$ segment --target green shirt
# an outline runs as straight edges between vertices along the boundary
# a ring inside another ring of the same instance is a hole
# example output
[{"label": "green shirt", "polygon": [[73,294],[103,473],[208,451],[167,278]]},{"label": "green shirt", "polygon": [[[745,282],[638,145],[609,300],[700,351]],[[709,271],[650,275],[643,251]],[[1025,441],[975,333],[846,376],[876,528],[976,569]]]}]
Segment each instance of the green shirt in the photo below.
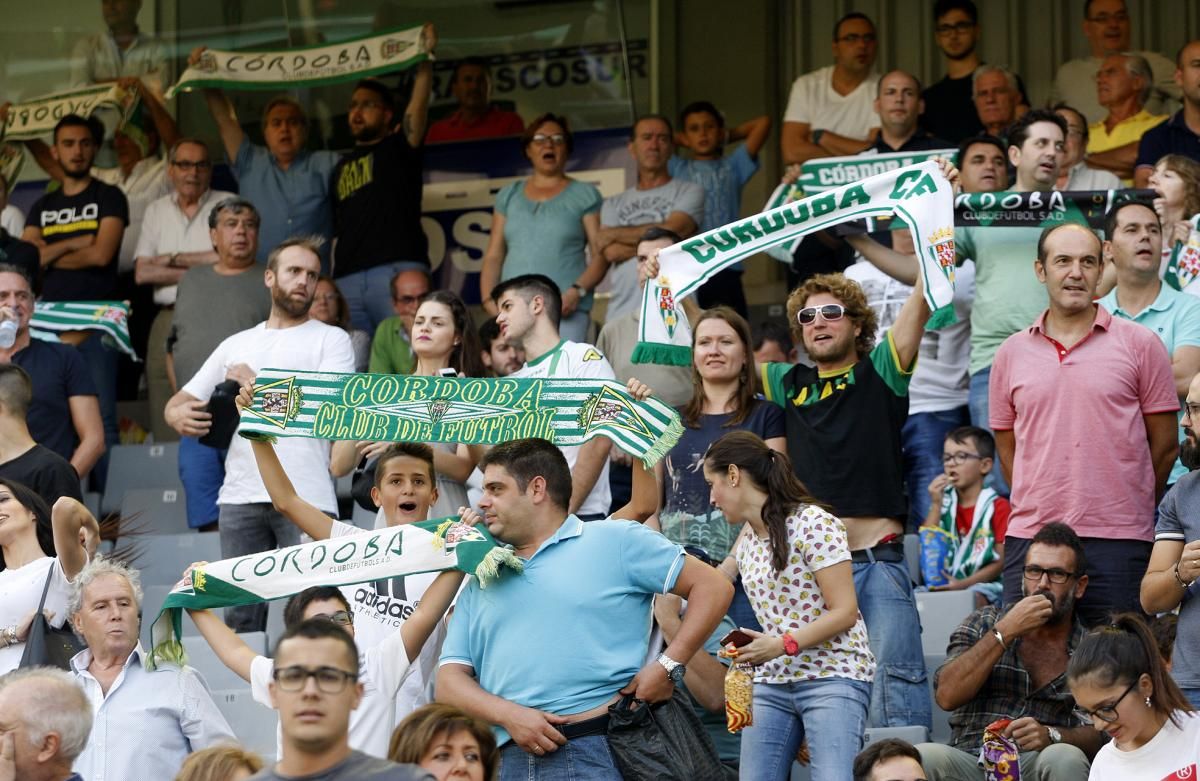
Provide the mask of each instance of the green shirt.
[{"label": "green shirt", "polygon": [[393,374],[410,374],[415,366],[415,358],[409,341],[404,331],[403,322],[399,316],[393,316],[381,322],[376,331],[371,349],[368,369],[370,373]]},{"label": "green shirt", "polygon": [[971,314],[971,349],[969,372],[973,374],[991,367],[997,349],[1010,335],[1031,326],[1048,305],[1048,297],[1034,270],[1038,241],[1042,227],[968,227],[955,229],[959,264],[970,258],[976,264],[976,291]]}]

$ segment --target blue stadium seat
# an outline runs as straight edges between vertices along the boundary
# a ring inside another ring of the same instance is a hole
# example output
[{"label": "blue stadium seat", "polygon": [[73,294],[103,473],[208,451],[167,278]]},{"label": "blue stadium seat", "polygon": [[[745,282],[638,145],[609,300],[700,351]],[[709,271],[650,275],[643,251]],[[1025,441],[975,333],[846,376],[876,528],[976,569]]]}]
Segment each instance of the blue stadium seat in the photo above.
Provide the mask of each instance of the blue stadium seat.
[{"label": "blue stadium seat", "polygon": [[918,535],[914,534],[906,534],[903,538],[904,555],[911,581],[915,585],[923,585],[923,580],[920,564],[920,540]]},{"label": "blue stadium seat", "polygon": [[932,706],[932,724],[931,741],[942,743],[949,743],[951,736],[951,730],[949,722],[950,713],[941,709],[934,698],[934,675],[939,667],[944,663],[947,654],[943,653],[925,655],[925,663],[928,674],[927,678]]},{"label": "blue stadium seat", "polygon": [[915,726],[889,727],[880,727],[868,728],[864,734],[864,747],[881,740],[892,738],[903,740],[914,745],[928,741],[928,730],[923,726]]},{"label": "blue stadium seat", "polygon": [[951,635],[966,617],[975,611],[975,593],[968,590],[961,591],[919,592],[915,594],[918,611],[921,619],[923,652],[927,654],[944,654]]},{"label": "blue stadium seat", "polygon": [[147,445],[118,445],[109,450],[109,464],[101,510],[105,514],[118,511],[125,493],[133,489],[154,488],[174,488],[183,491],[178,472],[178,443]]},{"label": "blue stadium seat", "polygon": [[170,586],[177,582],[188,565],[197,561],[216,561],[222,559],[218,532],[190,532],[182,534],[152,534],[139,537],[132,542],[138,552],[132,564],[140,570],[143,584]]},{"label": "blue stadium seat", "polygon": [[278,717],[276,711],[253,700],[247,683],[244,689],[236,691],[214,692],[213,699],[229,723],[240,744],[246,748],[260,755],[269,766],[275,761],[277,750],[277,735]]},{"label": "blue stadium seat", "polygon": [[123,520],[135,519],[131,522],[142,534],[182,534],[190,531],[187,521],[187,512],[183,489],[174,488],[147,488],[126,491],[120,505],[120,513]]}]

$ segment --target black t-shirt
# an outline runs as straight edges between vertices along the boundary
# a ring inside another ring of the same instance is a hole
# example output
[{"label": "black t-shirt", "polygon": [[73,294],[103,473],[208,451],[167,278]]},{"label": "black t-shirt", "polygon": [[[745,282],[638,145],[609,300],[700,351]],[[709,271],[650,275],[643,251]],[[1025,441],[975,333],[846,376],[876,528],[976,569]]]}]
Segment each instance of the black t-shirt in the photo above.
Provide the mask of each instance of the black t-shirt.
[{"label": "black t-shirt", "polygon": [[66,459],[40,444],[35,444],[31,449],[11,460],[0,464],[0,478],[19,482],[27,486],[40,496],[51,506],[63,495],[82,501],[80,477]]},{"label": "black t-shirt", "polygon": [[899,367],[889,332],[870,353],[848,369],[825,376],[810,366],[773,363],[764,364],[761,368],[765,396],[784,409],[788,449],[795,473],[815,498],[831,506],[838,517],[888,517],[902,520],[907,517],[907,498],[904,490],[901,430],[909,412],[907,391],[912,366],[907,371]]},{"label": "black t-shirt", "polygon": [[39,252],[36,246],[28,242],[23,241],[0,228],[0,263],[14,265],[24,270],[37,292],[41,270]]},{"label": "black t-shirt", "polygon": [[334,274],[339,277],[396,261],[429,262],[427,241],[420,222],[422,190],[422,152],[409,145],[403,133],[394,133],[375,144],[357,147],[341,159],[332,174],[331,189],[333,196],[334,230],[336,239]]},{"label": "black t-shirt", "polygon": [[[954,80],[947,76],[926,88],[921,96],[926,106],[920,120],[920,125],[933,135],[945,139],[955,147],[964,139],[985,133],[983,125],[979,118],[973,98],[973,74]],[[1031,105],[1022,79],[1018,76],[1017,83],[1020,99],[1026,105]]]},{"label": "black t-shirt", "polygon": [[[39,227],[44,241],[50,244],[84,235],[95,235],[99,230],[101,221],[108,217],[117,217],[126,227],[129,222],[128,204],[124,194],[116,187],[93,179],[86,188],[75,196],[66,196],[59,190],[42,196],[32,207],[29,214],[29,224]],[[116,250],[105,266],[68,270],[49,266],[44,271],[41,296],[46,301],[80,301],[113,300],[117,294],[118,254]]]},{"label": "black t-shirt", "polygon": [[29,345],[12,355],[12,362],[25,370],[31,376],[33,397],[27,416],[27,423],[32,439],[66,459],[70,459],[79,441],[71,419],[68,399],[73,396],[97,396],[97,390],[83,358],[74,346],[31,339]]}]

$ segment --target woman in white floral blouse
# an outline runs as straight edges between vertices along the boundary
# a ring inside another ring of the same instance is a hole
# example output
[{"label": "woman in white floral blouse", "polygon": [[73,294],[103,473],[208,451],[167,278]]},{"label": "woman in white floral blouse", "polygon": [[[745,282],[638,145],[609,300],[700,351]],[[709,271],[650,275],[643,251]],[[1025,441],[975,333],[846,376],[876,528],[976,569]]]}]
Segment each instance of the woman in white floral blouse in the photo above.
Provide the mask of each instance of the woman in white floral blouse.
[{"label": "woman in white floral blouse", "polygon": [[748,432],[731,432],[715,442],[705,455],[704,474],[713,502],[731,524],[748,524],[751,532],[740,537],[733,554],[753,609],[764,631],[742,630],[752,640],[736,649],[736,662],[754,665],[753,725],[743,731],[740,778],[758,781],[787,780],[801,740],[806,739],[811,751],[813,781],[850,780],[853,757],[861,750],[875,664],[857,605],[845,529],[841,521],[820,506],[794,474],[787,456],[768,447],[762,439]]}]

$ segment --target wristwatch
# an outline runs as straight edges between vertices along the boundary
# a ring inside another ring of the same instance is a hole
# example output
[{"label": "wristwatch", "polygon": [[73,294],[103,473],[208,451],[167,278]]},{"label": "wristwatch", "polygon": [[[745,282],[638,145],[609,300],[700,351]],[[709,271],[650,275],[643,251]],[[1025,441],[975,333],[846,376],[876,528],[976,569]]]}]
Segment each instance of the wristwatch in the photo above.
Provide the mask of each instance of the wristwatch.
[{"label": "wristwatch", "polygon": [[586,297],[588,294],[588,290],[582,286],[577,283],[573,283],[570,288],[574,289],[578,292],[581,297]]},{"label": "wristwatch", "polygon": [[1056,728],[1052,726],[1047,726],[1047,730],[1049,739],[1052,744],[1062,743],[1062,737],[1060,731]]},{"label": "wristwatch", "polygon": [[659,655],[656,660],[666,671],[669,677],[673,683],[678,684],[682,682],[686,673],[686,666],[682,663],[673,660],[664,653]]}]

